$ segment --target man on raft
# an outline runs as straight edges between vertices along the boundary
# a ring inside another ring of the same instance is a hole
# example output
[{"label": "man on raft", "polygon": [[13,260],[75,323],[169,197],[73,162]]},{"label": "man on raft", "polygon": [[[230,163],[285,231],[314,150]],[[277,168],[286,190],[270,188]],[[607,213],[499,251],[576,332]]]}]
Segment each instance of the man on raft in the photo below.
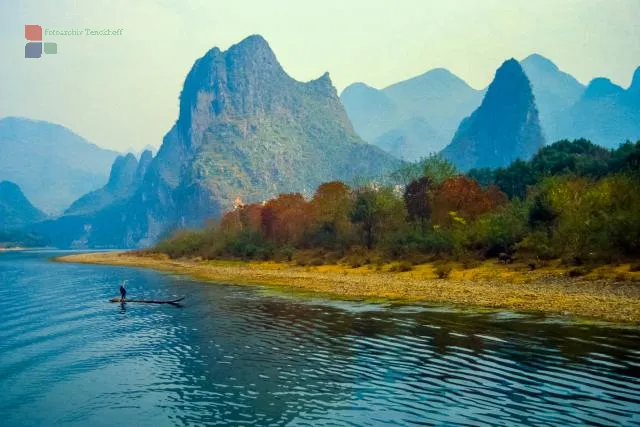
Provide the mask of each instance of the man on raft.
[{"label": "man on raft", "polygon": [[121,297],[121,301],[125,301],[126,295],[127,292],[125,288],[126,280],[124,280],[121,284],[119,289],[120,291]]}]

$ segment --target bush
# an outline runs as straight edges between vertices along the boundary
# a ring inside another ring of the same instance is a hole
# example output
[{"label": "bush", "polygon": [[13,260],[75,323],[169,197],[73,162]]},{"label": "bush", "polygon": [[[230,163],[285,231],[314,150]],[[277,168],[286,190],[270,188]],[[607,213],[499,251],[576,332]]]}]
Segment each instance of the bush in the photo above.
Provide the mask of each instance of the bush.
[{"label": "bush", "polygon": [[204,232],[181,230],[177,232],[170,238],[159,243],[155,249],[158,251],[166,253],[172,259],[193,255],[202,247]]},{"label": "bush", "polygon": [[362,255],[356,254],[351,254],[346,257],[344,261],[348,265],[352,268],[358,268],[366,264],[366,260]]},{"label": "bush", "polygon": [[570,277],[580,277],[585,275],[589,273],[588,269],[584,267],[575,267],[577,268],[573,268],[566,273]]},{"label": "bush", "polygon": [[640,262],[636,262],[638,263],[631,264],[629,268],[629,271],[632,272],[639,272],[640,270]]},{"label": "bush", "polygon": [[324,259],[320,258],[313,258],[309,263],[310,265],[315,266],[320,266],[325,264],[325,263]]},{"label": "bush", "polygon": [[324,255],[324,260],[326,264],[337,264],[342,257],[344,255],[337,252],[329,252]]},{"label": "bush", "polygon": [[278,257],[287,261],[291,262],[295,253],[295,249],[293,247],[289,245],[285,245],[285,246],[281,248],[278,252]]},{"label": "bush", "polygon": [[478,260],[470,258],[466,258],[462,260],[462,265],[464,269],[470,269],[478,267],[481,263]]},{"label": "bush", "polygon": [[448,278],[450,275],[452,271],[452,267],[450,265],[446,264],[441,264],[443,265],[438,265],[435,269],[435,273],[438,278],[443,279]]},{"label": "bush", "polygon": [[411,262],[407,261],[402,261],[392,266],[389,271],[394,272],[405,272],[410,271],[413,269],[413,265]]}]

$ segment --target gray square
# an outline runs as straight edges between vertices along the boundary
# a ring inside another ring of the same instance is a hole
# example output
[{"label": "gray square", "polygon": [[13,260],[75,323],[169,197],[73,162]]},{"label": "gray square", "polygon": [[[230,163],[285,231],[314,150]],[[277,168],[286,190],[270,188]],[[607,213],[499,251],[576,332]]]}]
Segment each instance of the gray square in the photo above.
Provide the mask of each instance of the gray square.
[{"label": "gray square", "polygon": [[40,42],[30,42],[25,45],[25,58],[40,58],[42,55],[42,43]]}]

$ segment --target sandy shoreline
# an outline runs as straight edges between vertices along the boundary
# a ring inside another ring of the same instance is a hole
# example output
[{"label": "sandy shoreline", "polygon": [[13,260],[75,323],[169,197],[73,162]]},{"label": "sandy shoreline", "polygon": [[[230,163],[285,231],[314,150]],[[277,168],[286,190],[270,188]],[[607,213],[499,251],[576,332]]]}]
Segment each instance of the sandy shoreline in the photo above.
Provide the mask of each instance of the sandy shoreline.
[{"label": "sandy shoreline", "polygon": [[335,265],[312,267],[299,267],[284,263],[262,262],[171,260],[159,255],[141,256],[123,252],[103,252],[78,254],[55,258],[61,262],[116,265],[148,268],[191,276],[195,278],[223,283],[265,285],[326,294],[348,298],[377,299],[456,304],[492,308],[503,308],[518,311],[541,311],[625,323],[640,324],[640,274],[630,273],[620,279],[609,277],[613,272],[625,270],[625,266],[609,267],[580,278],[568,278],[565,271],[549,268],[530,272],[516,271],[511,267],[494,265],[491,261],[475,268],[454,270],[449,279],[436,279],[431,265],[416,266],[412,271],[397,273],[378,271],[372,266],[353,268]]}]

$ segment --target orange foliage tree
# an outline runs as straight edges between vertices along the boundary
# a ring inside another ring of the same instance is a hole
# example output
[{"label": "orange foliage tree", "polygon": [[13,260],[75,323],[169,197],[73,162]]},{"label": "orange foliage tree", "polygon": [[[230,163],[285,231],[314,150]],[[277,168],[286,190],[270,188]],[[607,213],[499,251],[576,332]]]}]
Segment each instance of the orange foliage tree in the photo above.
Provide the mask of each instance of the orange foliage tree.
[{"label": "orange foliage tree", "polygon": [[438,186],[433,195],[432,212],[432,216],[434,224],[445,225],[450,224],[453,211],[457,217],[467,220],[473,220],[483,214],[493,210],[498,206],[507,202],[507,196],[494,186],[484,189],[474,180],[463,175],[459,175],[445,180]]},{"label": "orange foliage tree", "polygon": [[292,193],[288,194],[282,194],[278,198],[269,200],[262,208],[261,217],[261,228],[263,236],[267,239],[281,245],[285,244],[296,245],[301,242],[303,236],[314,220],[313,210],[308,202],[304,200],[303,196],[298,193]]}]

